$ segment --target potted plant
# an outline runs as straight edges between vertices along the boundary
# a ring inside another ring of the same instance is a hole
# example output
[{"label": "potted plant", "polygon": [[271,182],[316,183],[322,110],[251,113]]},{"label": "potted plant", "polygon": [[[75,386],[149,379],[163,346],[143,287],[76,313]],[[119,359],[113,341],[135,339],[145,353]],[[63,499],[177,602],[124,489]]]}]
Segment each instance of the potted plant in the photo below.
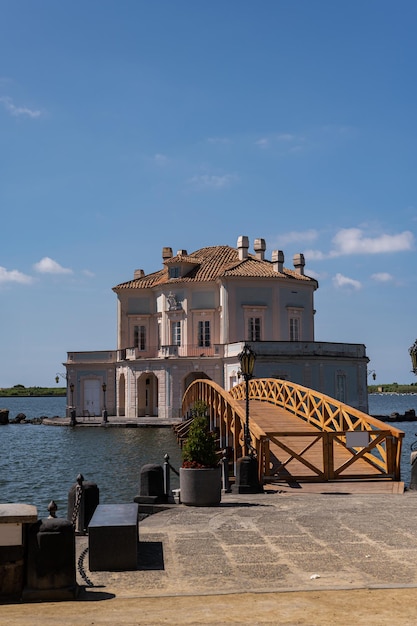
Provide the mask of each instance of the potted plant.
[{"label": "potted plant", "polygon": [[206,413],[207,405],[201,401],[197,401],[194,406],[194,418],[190,426],[187,439],[182,448],[182,456],[183,462],[180,471],[180,495],[182,503],[189,506],[215,506],[221,502],[221,468],[217,458],[214,434],[209,431]]}]

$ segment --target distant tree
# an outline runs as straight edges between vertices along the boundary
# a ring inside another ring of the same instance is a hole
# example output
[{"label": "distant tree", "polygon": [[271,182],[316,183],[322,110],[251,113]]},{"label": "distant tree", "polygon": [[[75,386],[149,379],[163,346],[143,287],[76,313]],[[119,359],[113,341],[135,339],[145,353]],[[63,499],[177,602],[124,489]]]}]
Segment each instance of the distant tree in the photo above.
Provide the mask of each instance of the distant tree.
[{"label": "distant tree", "polygon": [[16,384],[18,385],[14,385],[14,388],[25,389],[25,386],[21,384]]}]

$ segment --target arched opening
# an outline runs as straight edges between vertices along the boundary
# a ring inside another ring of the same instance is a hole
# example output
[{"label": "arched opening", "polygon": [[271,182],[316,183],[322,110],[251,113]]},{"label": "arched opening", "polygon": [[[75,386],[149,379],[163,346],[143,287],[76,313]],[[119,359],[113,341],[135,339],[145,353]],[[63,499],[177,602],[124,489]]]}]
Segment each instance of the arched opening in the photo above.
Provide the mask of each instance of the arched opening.
[{"label": "arched opening", "polygon": [[137,417],[152,416],[158,416],[158,380],[154,373],[144,372],[137,380]]},{"label": "arched opening", "polygon": [[211,378],[204,372],[201,371],[197,372],[193,372],[187,375],[184,380],[183,387],[183,392],[184,394],[187,388],[188,388],[190,384],[196,380],[202,379],[206,379],[211,380]]}]

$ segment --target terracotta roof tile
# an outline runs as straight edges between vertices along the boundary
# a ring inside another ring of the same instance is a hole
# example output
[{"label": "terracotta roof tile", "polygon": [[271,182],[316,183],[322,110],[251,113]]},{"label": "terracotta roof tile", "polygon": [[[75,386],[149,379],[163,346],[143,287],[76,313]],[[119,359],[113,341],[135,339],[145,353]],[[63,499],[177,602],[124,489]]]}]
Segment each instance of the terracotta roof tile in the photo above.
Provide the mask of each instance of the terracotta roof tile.
[{"label": "terracotta roof tile", "polygon": [[[277,277],[307,281],[313,281],[310,277],[298,274],[295,270],[284,268],[282,273],[275,272],[271,261],[258,259],[254,256],[249,254],[247,259],[239,260],[238,251],[230,246],[214,246],[202,248],[189,255],[177,255],[165,261],[163,269],[145,276],[122,283],[113,288],[113,290],[136,288],[150,288],[164,284],[195,282],[206,282],[213,281],[220,277],[273,278]],[[184,263],[186,272],[183,276],[176,278],[169,278],[168,266],[177,265]]]}]

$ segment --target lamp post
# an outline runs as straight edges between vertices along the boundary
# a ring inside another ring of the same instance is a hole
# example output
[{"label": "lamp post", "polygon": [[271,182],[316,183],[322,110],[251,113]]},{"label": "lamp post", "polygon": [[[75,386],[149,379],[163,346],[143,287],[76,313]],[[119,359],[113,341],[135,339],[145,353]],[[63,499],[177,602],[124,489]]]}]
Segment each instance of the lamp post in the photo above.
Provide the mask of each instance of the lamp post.
[{"label": "lamp post", "polygon": [[411,358],[412,364],[412,369],[413,373],[417,375],[417,339],[411,347],[410,346],[409,353]]},{"label": "lamp post", "polygon": [[67,405],[67,416],[69,410],[70,418],[70,426],[76,426],[76,410],[74,406],[74,383],[70,383],[68,387],[68,385],[68,374],[60,373],[56,373],[55,380],[58,385],[60,378],[65,379],[67,384],[67,399],[68,397],[68,388],[71,395],[71,399],[70,406]]},{"label": "lamp post", "polygon": [[368,377],[369,376],[372,375],[373,380],[375,381],[376,377],[376,373],[375,370],[371,370],[367,372]]},{"label": "lamp post", "polygon": [[249,345],[245,343],[243,350],[238,356],[240,363],[242,375],[245,381],[246,405],[246,418],[244,432],[245,454],[252,456],[254,451],[251,441],[249,422],[249,381],[253,376],[254,367],[255,365],[256,355]]},{"label": "lamp post", "polygon": [[103,402],[102,421],[105,425],[106,424],[108,420],[108,416],[106,404],[106,393],[107,387],[105,382],[104,381],[102,385],[103,397]]},{"label": "lamp post", "polygon": [[236,479],[231,491],[239,493],[263,493],[263,488],[259,482],[258,471],[258,463],[254,449],[252,445],[251,440],[249,421],[249,380],[253,377],[256,355],[249,345],[245,343],[243,350],[238,356],[240,363],[240,371],[245,381],[246,401],[246,410],[244,432],[244,451],[245,455],[238,460],[236,466]]}]

